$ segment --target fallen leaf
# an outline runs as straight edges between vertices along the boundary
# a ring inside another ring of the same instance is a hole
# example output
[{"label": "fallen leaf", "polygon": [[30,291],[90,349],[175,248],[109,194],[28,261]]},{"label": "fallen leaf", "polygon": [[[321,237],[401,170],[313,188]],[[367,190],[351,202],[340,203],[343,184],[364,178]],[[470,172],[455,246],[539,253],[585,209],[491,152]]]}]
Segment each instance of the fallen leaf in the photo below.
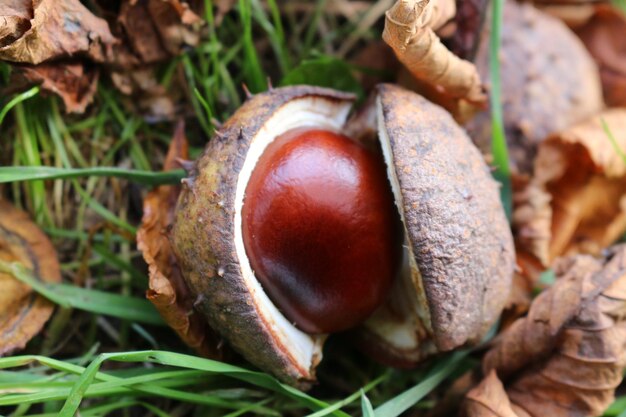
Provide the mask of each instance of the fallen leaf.
[{"label": "fallen leaf", "polygon": [[0,47],[3,47],[21,37],[30,27],[30,21],[32,17],[32,8],[29,1],[21,0],[5,0],[0,6],[0,15],[2,18],[3,23],[0,27]]},{"label": "fallen leaf", "polygon": [[203,23],[202,19],[193,11],[187,3],[176,0],[124,0],[118,10],[111,10],[114,6],[105,1],[100,2],[114,34],[120,40],[114,47],[114,51],[107,61],[107,65],[118,71],[135,69],[167,60],[179,54],[185,47],[197,45],[200,39],[200,28]]},{"label": "fallen leaf", "polygon": [[614,246],[603,258],[580,255],[561,259],[555,264],[556,282],[534,300],[527,317],[520,319],[497,337],[483,360],[483,371],[486,377],[481,384],[468,393],[464,412],[470,417],[498,416],[503,417],[580,417],[601,415],[614,399],[614,391],[621,382],[626,359],[626,245]]},{"label": "fallen leaf", "polygon": [[[63,57],[70,57],[81,54],[86,55],[95,61],[100,62],[104,61],[115,39],[110,31],[106,21],[95,16],[77,0],[13,0],[7,5],[0,6],[0,13],[9,13],[5,18],[12,22],[9,35],[0,38],[0,59],[19,63],[38,64],[47,60]],[[31,9],[33,18],[27,23],[31,26],[25,31],[26,25],[24,18]],[[0,34],[4,34],[5,30],[1,30]]]},{"label": "fallen leaf", "polygon": [[[9,262],[19,262],[31,270],[38,280],[46,282],[60,282],[61,278],[60,269],[55,250],[45,234],[31,221],[26,213],[14,207],[6,201],[0,199],[0,261]],[[29,340],[39,333],[53,311],[53,304],[44,298],[33,292],[30,287],[20,282],[11,275],[4,272],[0,272],[0,338],[0,356],[7,354],[24,347]]]},{"label": "fallen leaf", "polygon": [[11,74],[12,78],[10,85],[13,87],[25,84],[29,85],[38,84],[45,90],[53,93],[59,96],[62,100],[65,106],[66,111],[72,113],[82,113],[92,101],[96,92],[99,75],[99,69],[96,67],[87,68],[83,63],[70,63],[66,64],[58,63],[44,63],[36,66],[16,66]]},{"label": "fallen leaf", "polygon": [[100,1],[104,13],[107,17],[113,32],[120,41],[113,47],[113,53],[105,64],[109,70],[113,83],[123,93],[128,96],[127,106],[144,115],[151,121],[172,120],[176,112],[175,102],[178,91],[173,87],[168,91],[158,83],[154,69],[155,64],[171,59],[181,53],[185,48],[197,45],[200,40],[203,21],[195,12],[202,9],[194,3],[193,10],[189,3],[176,0],[124,0],[117,11],[110,2]]},{"label": "fallen leaf", "polygon": [[492,370],[483,381],[466,395],[465,407],[463,415],[469,417],[530,417],[530,415],[516,405],[511,403],[507,395],[504,387],[502,383],[498,378],[496,372]]},{"label": "fallen leaf", "polygon": [[[539,259],[544,266],[549,266],[556,257],[569,254],[584,253],[596,254],[619,238],[626,230],[626,160],[622,158],[626,146],[626,109],[611,109],[560,133],[552,135],[540,144],[535,162],[533,177],[525,188],[517,191],[514,197],[516,204],[513,221],[518,247]],[[601,123],[605,121],[616,142],[614,145]]]},{"label": "fallen leaf", "polygon": [[[173,58],[185,48],[199,44],[203,22],[196,12],[201,9],[200,2],[193,2],[193,10],[189,3],[179,0],[125,0],[120,3],[103,1],[93,6],[109,21],[96,16],[77,0],[12,0],[0,6],[0,15],[4,20],[4,24],[0,29],[0,59],[22,64],[30,64],[15,67],[21,85],[39,83],[43,89],[60,96],[69,112],[82,112],[91,101],[96,90],[101,65],[107,68],[113,75],[115,85],[120,85],[119,78],[133,80],[132,98],[139,110],[155,120],[172,119],[175,112],[173,100],[164,89],[155,87],[156,79],[152,73],[154,64]],[[138,77],[148,81],[137,82]]]},{"label": "fallen leaf", "polygon": [[[155,306],[163,318],[176,332],[185,343],[204,356],[216,359],[222,357],[222,348],[217,344],[219,339],[199,313],[194,310],[195,300],[183,278],[171,248],[167,234],[174,215],[174,211],[180,190],[180,186],[165,185],[158,187],[149,193],[144,200],[144,210],[141,226],[137,234],[137,244],[149,268],[149,287],[146,296]],[[188,146],[184,131],[184,125],[181,121],[177,127],[164,163],[164,171],[178,168],[178,159],[188,159]]]},{"label": "fallen leaf", "polygon": [[593,16],[586,24],[576,30],[576,32],[598,64],[606,103],[611,107],[626,106],[626,45],[623,41],[626,37],[626,16],[615,8],[608,5],[598,5]]}]

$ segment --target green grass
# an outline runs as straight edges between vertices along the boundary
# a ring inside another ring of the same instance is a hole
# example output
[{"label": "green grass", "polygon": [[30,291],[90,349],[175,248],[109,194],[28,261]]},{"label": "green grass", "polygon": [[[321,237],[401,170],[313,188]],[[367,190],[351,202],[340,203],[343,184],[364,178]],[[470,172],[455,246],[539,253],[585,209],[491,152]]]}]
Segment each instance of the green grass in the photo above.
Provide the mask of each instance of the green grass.
[{"label": "green grass", "polygon": [[122,178],[130,180],[141,184],[154,186],[165,184],[174,184],[178,183],[186,176],[183,170],[179,170],[164,172],[159,172],[136,170],[132,170],[115,167],[97,167],[77,169],[40,166],[29,166],[25,167],[0,167],[0,183],[7,183],[23,181],[29,181],[49,179],[64,179],[86,177],[99,177]]},{"label": "green grass", "polygon": [[511,222],[512,214],[512,189],[510,176],[509,159],[503,119],[501,88],[501,81],[499,53],[501,40],[502,24],[504,0],[493,0],[491,14],[491,28],[489,48],[490,88],[490,97],[492,121],[492,139],[491,148],[495,170],[493,175],[501,184],[501,198],[507,217]]},{"label": "green grass", "polygon": [[[350,416],[339,409],[360,400],[377,385],[389,380],[391,376],[389,371],[346,398],[332,405],[277,381],[269,375],[220,362],[178,353],[155,350],[101,354],[94,358],[90,355],[83,361],[62,361],[38,355],[28,355],[0,358],[0,390],[5,393],[0,399],[0,406],[32,404],[54,401],[62,401],[58,416],[73,416],[84,398],[103,397],[123,395],[125,400],[141,398],[147,396],[157,396],[195,404],[206,405],[218,409],[239,409],[246,407],[260,415],[278,415],[262,404],[273,395],[290,400],[302,408],[311,411],[310,417],[334,416],[345,417]],[[415,404],[458,368],[467,351],[451,355],[450,360],[442,360],[427,373],[421,382],[372,410],[374,416],[395,417]],[[114,372],[101,372],[100,368],[108,361],[140,364],[153,363],[158,367],[137,366]],[[216,389],[210,386],[223,386],[223,378],[236,380],[245,383],[244,388]],[[194,387],[200,385],[205,389],[201,392],[195,392]],[[12,371],[26,366],[32,367],[21,371]],[[86,361],[90,362],[88,366],[82,366]],[[32,364],[40,365],[33,369]]]},{"label": "green grass", "polygon": [[[64,279],[62,284],[34,283],[29,271],[3,262],[1,266],[59,305],[43,333],[33,340],[21,356],[0,358],[0,414],[10,416],[70,416],[79,410],[81,416],[189,415],[218,416],[255,415],[369,416],[394,417],[408,409],[433,406],[436,397],[432,392],[462,371],[478,365],[465,352],[443,356],[414,371],[393,371],[365,359],[358,351],[329,343],[319,374],[320,384],[307,394],[281,384],[269,375],[251,369],[241,358],[230,364],[194,357],[143,298],[147,282],[145,267],[134,244],[142,197],[151,186],[176,182],[184,175],[182,171],[159,173],[174,127],[172,122],[150,123],[128,109],[124,99],[103,77],[93,104],[81,117],[64,114],[57,98],[41,95],[38,87],[0,100],[0,191],[29,213],[52,239],[59,253]],[[345,39],[358,46],[380,37],[381,26],[360,29],[355,39],[359,18],[352,20],[326,13],[324,0],[313,1],[309,11],[284,13],[274,0],[240,0],[217,28],[211,6],[206,8],[204,17],[208,24],[206,41],[159,68],[159,80],[164,87],[179,90],[188,108],[187,131],[196,155],[217,127],[246,99],[241,86],[245,84],[253,94],[266,90],[268,78],[275,86],[305,82],[351,91],[362,97],[363,92],[354,75],[368,68],[356,69],[332,54],[343,49]],[[0,87],[9,81],[10,66],[0,63]],[[498,160],[501,164],[503,156],[500,146]]]}]

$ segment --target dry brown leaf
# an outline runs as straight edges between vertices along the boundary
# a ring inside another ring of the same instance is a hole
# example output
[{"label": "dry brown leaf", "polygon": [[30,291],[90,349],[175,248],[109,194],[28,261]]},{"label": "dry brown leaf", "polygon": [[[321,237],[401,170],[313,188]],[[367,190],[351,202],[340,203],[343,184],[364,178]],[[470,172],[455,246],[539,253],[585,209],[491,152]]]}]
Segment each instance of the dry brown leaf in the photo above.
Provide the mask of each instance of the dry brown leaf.
[{"label": "dry brown leaf", "polygon": [[[141,226],[137,234],[137,244],[149,268],[149,289],[145,295],[155,306],[165,321],[172,327],[185,343],[205,357],[220,358],[223,352],[216,342],[218,338],[205,321],[193,308],[195,299],[190,292],[181,274],[176,260],[171,249],[167,234],[169,226],[173,219],[174,211],[181,186],[165,185],[158,187],[149,193],[144,200],[144,211]],[[181,121],[177,127],[164,164],[164,171],[178,168],[178,159],[188,159],[188,146],[184,131],[184,125]]]},{"label": "dry brown leaf", "polygon": [[609,5],[595,6],[593,17],[583,26],[577,29],[577,33],[599,66],[605,101],[611,107],[626,106],[626,49],[624,41],[626,37],[626,16],[622,13]]},{"label": "dry brown leaf", "polygon": [[192,9],[188,3],[178,0],[150,0],[138,1],[124,0],[117,11],[109,2],[101,1],[101,5],[114,33],[121,41],[114,47],[114,51],[107,63],[114,85],[130,98],[126,101],[130,107],[154,121],[174,119],[176,111],[174,103],[176,91],[168,91],[157,82],[153,65],[177,56],[185,47],[197,45],[200,40],[202,20]]},{"label": "dry brown leaf", "polygon": [[[61,276],[60,269],[55,250],[45,234],[31,221],[26,213],[14,207],[7,202],[0,199],[0,260],[7,262],[19,262],[34,272],[34,278],[44,282],[60,282]],[[10,353],[15,350],[23,348],[29,340],[39,333],[53,311],[53,304],[32,291],[30,287],[18,281],[11,275],[0,272],[0,337],[0,356]]]},{"label": "dry brown leaf", "polygon": [[2,25],[0,23],[0,47],[3,47],[21,37],[30,27],[30,20],[32,17],[32,6],[30,5],[30,1],[18,0],[5,0],[0,6],[0,13]]},{"label": "dry brown leaf", "polygon": [[[92,59],[99,62],[103,61],[107,55],[109,49],[115,41],[106,22],[95,16],[77,0],[11,0],[9,7],[0,5],[0,12],[9,13],[4,19],[12,21],[10,35],[0,38],[0,59],[19,63],[38,64],[51,59],[62,57],[71,57],[77,55],[87,55]],[[30,27],[24,31],[26,24],[24,11],[32,11],[33,18],[27,23]],[[3,29],[0,34],[5,34]]]},{"label": "dry brown leaf", "polygon": [[[171,119],[175,111],[173,102],[163,89],[155,88],[153,78],[151,65],[172,58],[181,52],[184,47],[197,45],[200,39],[200,31],[203,21],[192,9],[188,3],[180,0],[125,0],[118,5],[103,1],[98,12],[107,17],[109,22],[94,15],[77,0],[12,0],[0,6],[0,15],[4,21],[0,31],[0,59],[27,64],[40,64],[17,67],[20,85],[40,83],[43,90],[59,95],[69,112],[82,112],[91,101],[97,85],[99,69],[93,62],[104,66],[113,72],[115,84],[119,85],[120,76],[133,81],[133,96],[140,110],[157,120]],[[137,78],[144,78],[143,82],[137,82]],[[147,89],[141,89],[148,83]],[[112,35],[109,24],[114,31]]]},{"label": "dry brown leaf", "polygon": [[200,39],[200,27],[203,21],[190,7],[187,3],[179,0],[148,0],[140,1],[124,0],[118,10],[113,10],[111,5],[105,1],[99,1],[114,33],[121,40],[114,48],[114,52],[109,58],[106,64],[117,70],[123,69],[127,70],[141,68],[169,59],[179,54],[185,46],[196,46]]},{"label": "dry brown leaf", "polygon": [[626,109],[610,109],[587,121],[548,138],[540,144],[534,168],[534,175],[527,187],[517,192],[514,198],[517,205],[514,212],[513,221],[519,248],[535,256],[547,267],[557,256],[579,253],[597,254],[620,237],[626,230],[626,163],[620,155],[620,151],[614,148],[602,125],[602,119],[606,122],[622,152],[626,149]]},{"label": "dry brown leaf", "polygon": [[82,113],[93,100],[97,87],[99,76],[99,69],[96,67],[87,68],[83,63],[70,63],[66,64],[58,63],[44,63],[36,66],[15,66],[15,71],[11,74],[12,78],[10,85],[13,87],[25,84],[38,84],[43,89],[59,96],[63,101],[66,111],[72,113]]},{"label": "dry brown leaf", "polygon": [[467,394],[465,403],[465,407],[463,415],[469,417],[530,417],[530,415],[516,405],[511,403],[507,395],[504,387],[502,383],[498,378],[496,372],[492,370],[482,382]]},{"label": "dry brown leaf", "polygon": [[460,59],[446,48],[434,31],[454,16],[456,10],[454,0],[399,0],[386,12],[385,27],[383,34],[383,39],[394,51],[398,58],[414,77],[440,89],[447,95],[457,99],[462,99],[481,107],[485,105],[487,100],[476,68],[472,63]]},{"label": "dry brown leaf", "polygon": [[518,320],[497,338],[483,360],[483,370],[487,378],[468,394],[465,411],[469,417],[487,416],[514,417],[570,417],[599,416],[614,400],[614,390],[621,382],[626,359],[626,253],[626,245],[615,246],[602,260],[585,255],[561,259],[555,264],[556,283],[535,299],[527,317]]}]

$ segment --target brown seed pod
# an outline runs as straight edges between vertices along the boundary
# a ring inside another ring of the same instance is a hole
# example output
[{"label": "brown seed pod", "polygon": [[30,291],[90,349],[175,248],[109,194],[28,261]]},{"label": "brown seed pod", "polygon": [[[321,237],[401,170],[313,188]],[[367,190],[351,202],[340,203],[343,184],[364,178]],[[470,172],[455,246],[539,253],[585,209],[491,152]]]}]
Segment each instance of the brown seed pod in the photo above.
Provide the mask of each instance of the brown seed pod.
[{"label": "brown seed pod", "polygon": [[[596,113],[603,107],[601,86],[597,68],[593,60],[580,41],[562,22],[538,10],[531,5],[505,2],[502,39],[500,54],[504,124],[513,171],[520,173],[530,173],[537,144],[550,134],[563,129]],[[491,121],[489,111],[478,115],[466,125],[470,136],[483,152],[489,153],[491,140]],[[482,79],[489,79],[488,59],[489,33],[484,33],[476,60]]]},{"label": "brown seed pod", "polygon": [[[412,364],[432,353],[448,350],[478,340],[499,315],[509,290],[514,256],[511,236],[499,199],[498,189],[478,151],[447,112],[415,94],[391,85],[378,86],[368,107],[346,124],[354,97],[332,90],[306,86],[280,88],[252,97],[228,120],[197,162],[194,176],[188,179],[180,197],[171,234],[171,241],[185,279],[198,297],[196,304],[214,328],[252,363],[292,384],[305,387],[315,380],[315,368],[321,359],[321,348],[328,334],[307,334],[285,316],[283,310],[257,278],[244,243],[242,216],[250,180],[267,147],[283,134],[297,128],[312,128],[347,133],[360,140],[377,131],[377,141],[362,146],[382,149],[388,181],[404,228],[404,257],[401,273],[393,279],[393,287],[385,305],[381,306],[357,332],[374,341],[371,347],[383,361]],[[333,194],[330,184],[327,193],[315,193],[322,199]],[[304,223],[312,221],[313,215],[302,219]],[[339,294],[347,300],[351,294]],[[301,239],[309,243],[307,234]]]}]

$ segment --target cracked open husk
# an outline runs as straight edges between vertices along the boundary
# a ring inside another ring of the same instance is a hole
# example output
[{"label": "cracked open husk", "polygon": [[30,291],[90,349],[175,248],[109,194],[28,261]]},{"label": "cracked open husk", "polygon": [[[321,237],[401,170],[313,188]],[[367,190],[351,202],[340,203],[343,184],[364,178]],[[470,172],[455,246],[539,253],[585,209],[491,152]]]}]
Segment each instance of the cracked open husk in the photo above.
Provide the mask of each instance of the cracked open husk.
[{"label": "cracked open husk", "polygon": [[391,85],[380,85],[367,108],[348,121],[354,97],[337,91],[307,86],[298,86],[276,89],[252,97],[225,123],[198,161],[180,196],[170,239],[185,278],[198,297],[196,305],[215,329],[252,363],[291,384],[306,387],[315,380],[315,369],[322,358],[322,346],[328,335],[308,335],[287,320],[266,294],[253,272],[243,244],[241,210],[244,202],[246,185],[261,154],[276,137],[293,128],[312,127],[348,132],[355,138],[377,136],[381,143],[397,205],[405,225],[405,271],[395,284],[390,300],[356,331],[360,338],[371,340],[370,351],[383,361],[402,365],[413,364],[430,354],[478,341],[499,315],[509,290],[514,256],[511,234],[500,202],[498,189],[478,151],[463,131],[445,111],[415,94]]}]

